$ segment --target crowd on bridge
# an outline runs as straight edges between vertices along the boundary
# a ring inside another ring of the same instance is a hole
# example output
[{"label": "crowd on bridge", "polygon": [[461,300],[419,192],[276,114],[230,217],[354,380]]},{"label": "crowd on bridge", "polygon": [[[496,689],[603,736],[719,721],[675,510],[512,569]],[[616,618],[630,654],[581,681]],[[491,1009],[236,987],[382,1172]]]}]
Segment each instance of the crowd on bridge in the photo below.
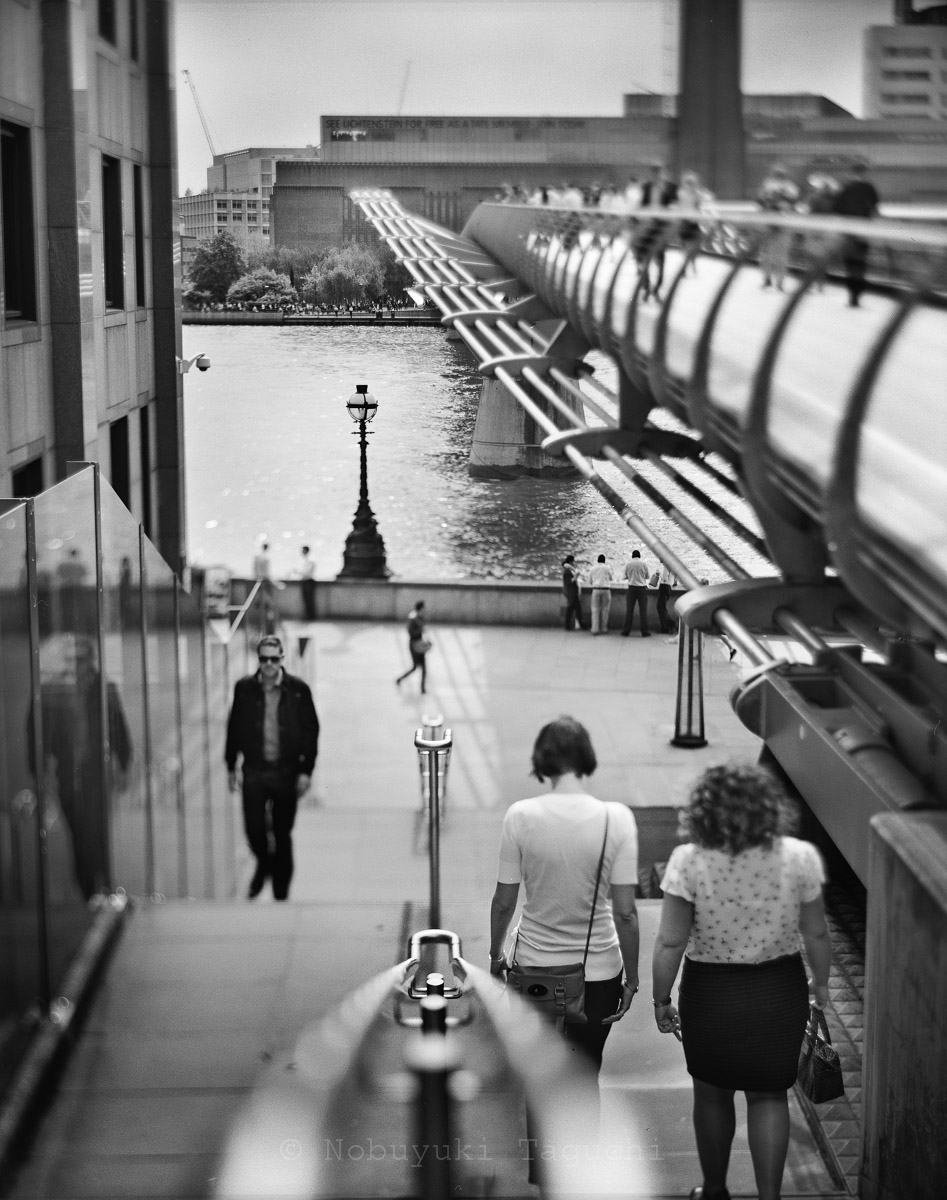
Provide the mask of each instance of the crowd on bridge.
[{"label": "crowd on bridge", "polygon": [[[662,164],[654,164],[644,181],[632,176],[623,188],[615,184],[594,182],[585,186],[565,181],[557,187],[548,185],[504,184],[495,197],[496,202],[572,210],[589,210],[621,215],[633,220],[642,212],[662,210],[697,213],[697,220],[683,218],[676,230],[677,239],[685,250],[698,243],[702,235],[722,225],[716,197],[702,182],[698,172],[685,169],[677,180]],[[761,212],[783,215],[840,216],[865,219],[877,217],[880,195],[867,176],[867,164],[855,161],[845,182],[823,172],[813,172],[797,183],[783,163],[772,163],[753,199]],[[760,240],[759,257],[763,287],[782,290],[794,245],[802,250],[804,265],[810,265],[835,248],[822,232],[804,235],[776,225]],[[864,289],[869,246],[862,238],[846,237],[837,247],[848,290],[850,306],[857,307]],[[642,296],[658,298],[663,277],[664,238],[660,227],[652,223],[637,231],[634,251],[643,267],[654,265],[658,277],[655,285],[649,277]]]}]

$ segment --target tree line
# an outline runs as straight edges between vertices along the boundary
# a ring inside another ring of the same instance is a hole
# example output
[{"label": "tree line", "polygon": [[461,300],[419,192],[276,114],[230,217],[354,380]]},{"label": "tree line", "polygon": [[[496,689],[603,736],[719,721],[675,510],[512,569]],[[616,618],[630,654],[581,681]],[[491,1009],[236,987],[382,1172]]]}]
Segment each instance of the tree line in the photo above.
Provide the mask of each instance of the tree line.
[{"label": "tree line", "polygon": [[410,275],[396,260],[390,248],[382,244],[372,247],[354,243],[322,250],[302,250],[262,244],[244,250],[231,233],[224,231],[198,244],[181,297],[187,307],[224,304],[283,307],[299,304],[358,307],[375,303],[385,297],[400,298],[404,288],[412,282]]}]

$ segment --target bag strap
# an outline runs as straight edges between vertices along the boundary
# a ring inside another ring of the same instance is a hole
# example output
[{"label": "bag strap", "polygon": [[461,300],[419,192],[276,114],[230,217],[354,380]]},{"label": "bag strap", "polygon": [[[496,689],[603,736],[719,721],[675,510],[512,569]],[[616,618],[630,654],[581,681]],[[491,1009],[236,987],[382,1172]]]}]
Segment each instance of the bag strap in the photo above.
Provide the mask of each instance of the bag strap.
[{"label": "bag strap", "polygon": [[815,1034],[820,1035],[825,1042],[830,1045],[832,1044],[823,1007],[814,1004],[810,1006],[810,1023]]},{"label": "bag strap", "polygon": [[597,902],[599,888],[608,835],[608,812],[606,806],[605,813],[605,828],[602,845],[597,868],[593,898],[592,908],[590,916],[583,960],[583,967],[585,966],[589,950],[592,929]]}]

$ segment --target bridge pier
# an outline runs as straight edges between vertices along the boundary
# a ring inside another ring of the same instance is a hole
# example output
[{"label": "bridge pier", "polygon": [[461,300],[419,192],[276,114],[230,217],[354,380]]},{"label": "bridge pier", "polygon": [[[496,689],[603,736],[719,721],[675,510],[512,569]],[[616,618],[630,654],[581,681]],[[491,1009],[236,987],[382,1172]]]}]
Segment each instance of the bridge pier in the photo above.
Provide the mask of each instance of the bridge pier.
[{"label": "bridge pier", "polygon": [[[503,384],[495,378],[483,378],[482,387],[467,470],[474,478],[511,479],[527,476],[555,479],[575,479],[579,474],[567,458],[549,455],[540,447],[545,433],[511,395]],[[563,400],[584,420],[581,401],[560,390]],[[520,380],[521,385],[544,410],[548,411],[549,405],[526,381]]]}]

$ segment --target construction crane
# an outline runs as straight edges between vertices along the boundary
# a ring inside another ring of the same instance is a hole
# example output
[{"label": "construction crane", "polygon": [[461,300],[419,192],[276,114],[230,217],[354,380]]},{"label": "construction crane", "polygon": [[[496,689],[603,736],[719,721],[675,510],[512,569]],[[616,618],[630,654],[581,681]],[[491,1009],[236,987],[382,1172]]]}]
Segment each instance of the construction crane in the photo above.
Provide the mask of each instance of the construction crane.
[{"label": "construction crane", "polygon": [[396,115],[401,116],[412,64],[412,60],[407,60],[406,64],[401,88],[397,106],[397,111]]},{"label": "construction crane", "polygon": [[212,157],[216,157],[217,154],[207,120],[205,115],[195,86],[188,69],[182,69],[182,73],[187,81],[196,106],[203,129]]}]

